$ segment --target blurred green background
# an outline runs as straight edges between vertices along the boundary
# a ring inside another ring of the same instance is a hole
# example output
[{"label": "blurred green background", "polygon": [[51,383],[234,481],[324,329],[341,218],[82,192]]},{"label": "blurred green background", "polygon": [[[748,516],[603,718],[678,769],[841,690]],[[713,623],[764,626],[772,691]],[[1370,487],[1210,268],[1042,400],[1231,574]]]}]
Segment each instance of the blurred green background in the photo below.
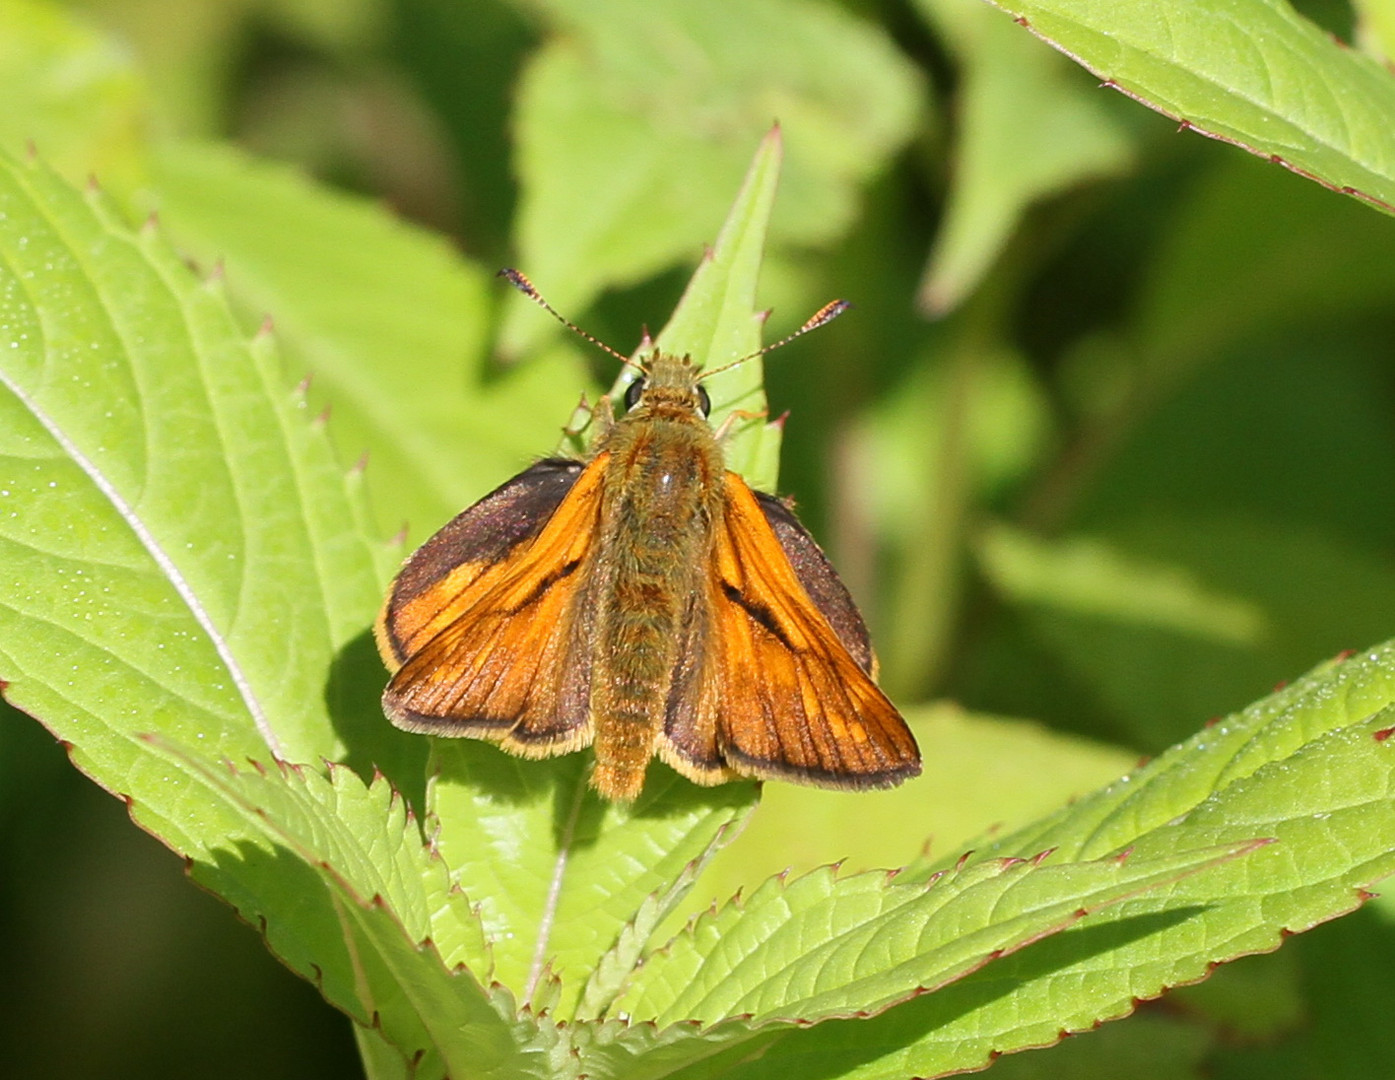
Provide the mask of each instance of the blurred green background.
[{"label": "blurred green background", "polygon": [[[556,306],[623,351],[665,318],[771,120],[782,123],[787,159],[761,296],[777,336],[835,295],[857,310],[768,363],[773,411],[789,411],[781,481],[867,611],[889,689],[917,726],[928,774],[900,791],[854,799],[772,785],[753,827],[700,887],[696,907],[775,870],[851,856],[851,865],[888,865],[1039,814],[1344,649],[1365,647],[1395,632],[1395,221],[1237,150],[1188,133],[1096,81],[978,0],[713,0],[83,0],[65,4],[11,0],[0,7],[0,147],[17,154],[30,145],[79,183],[93,175],[139,218],[152,210],[203,273],[220,262],[250,330],[271,312],[293,371],[312,371],[346,466],[371,446],[366,475],[382,532],[422,540],[451,513],[551,447],[579,392],[608,382],[607,358],[586,352],[527,304],[485,286],[497,265],[523,266]],[[78,775],[39,725],[12,713],[0,725],[0,1060],[7,1077],[353,1076],[359,1068],[347,1026],[219,903],[183,882],[177,860],[127,822],[124,808]],[[1395,1000],[1395,909],[1378,903],[1052,1053],[1004,1059],[999,1076],[1387,1077],[1395,1060],[1388,1009]],[[355,392],[353,357],[370,354],[401,369],[401,397],[380,403]],[[1354,40],[1354,14],[1337,0],[1299,6],[1340,39]]]}]

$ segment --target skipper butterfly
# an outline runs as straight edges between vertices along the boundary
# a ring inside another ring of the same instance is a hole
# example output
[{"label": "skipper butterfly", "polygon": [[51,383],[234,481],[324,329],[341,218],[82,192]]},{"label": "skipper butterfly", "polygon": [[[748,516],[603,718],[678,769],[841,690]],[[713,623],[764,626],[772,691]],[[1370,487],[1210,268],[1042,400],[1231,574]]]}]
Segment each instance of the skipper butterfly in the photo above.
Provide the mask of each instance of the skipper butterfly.
[{"label": "skipper butterfly", "polygon": [[[704,373],[692,360],[655,350],[634,363],[641,374],[625,391],[625,412],[617,419],[605,397],[592,413],[597,435],[585,460],[551,458],[539,461],[458,515],[409,557],[394,581],[375,629],[380,652],[393,674],[382,699],[391,722],[411,732],[490,740],[511,754],[538,759],[594,747],[591,786],[608,801],[633,801],[654,755],[696,784],[713,785],[740,777],[783,780],[841,789],[888,788],[920,773],[920,752],[903,718],[875,683],[875,661],[864,622],[831,564],[783,500],[753,490],[724,464],[721,439],[708,423]],[[507,269],[500,274],[576,332],[619,356],[557,314],[522,274]],[[768,351],[833,319],[849,305],[837,300]]]}]

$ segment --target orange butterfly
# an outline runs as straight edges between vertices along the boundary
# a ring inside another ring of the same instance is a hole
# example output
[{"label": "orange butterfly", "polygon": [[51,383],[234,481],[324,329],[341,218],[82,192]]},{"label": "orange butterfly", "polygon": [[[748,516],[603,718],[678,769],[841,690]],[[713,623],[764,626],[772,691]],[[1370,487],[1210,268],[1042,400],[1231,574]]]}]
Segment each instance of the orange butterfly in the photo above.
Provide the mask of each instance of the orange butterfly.
[{"label": "orange butterfly", "polygon": [[[689,360],[654,350],[625,394],[626,413],[616,420],[604,398],[592,415],[599,431],[588,460],[541,460],[460,514],[411,555],[394,581],[376,628],[379,649],[393,676],[382,699],[391,722],[411,732],[488,739],[514,755],[539,759],[595,746],[591,787],[609,800],[634,800],[654,754],[698,785],[714,785],[739,777],[775,778],[846,790],[892,786],[921,772],[918,748],[904,720],[873,681],[875,666],[866,627],[836,572],[784,502],[753,490],[724,464],[719,439],[708,423],[702,371]],[[790,338],[828,322],[848,306],[835,301]],[[500,273],[556,316],[526,278],[506,269]]]}]

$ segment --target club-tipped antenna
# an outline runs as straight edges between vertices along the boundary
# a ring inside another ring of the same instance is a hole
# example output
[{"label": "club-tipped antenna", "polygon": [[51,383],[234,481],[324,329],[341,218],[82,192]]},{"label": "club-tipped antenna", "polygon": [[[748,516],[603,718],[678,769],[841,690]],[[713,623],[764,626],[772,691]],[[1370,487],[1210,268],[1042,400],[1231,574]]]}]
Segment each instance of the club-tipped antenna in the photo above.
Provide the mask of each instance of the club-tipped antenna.
[{"label": "club-tipped antenna", "polygon": [[809,332],[825,325],[830,322],[852,306],[849,301],[838,299],[825,304],[799,328],[781,339],[728,363],[701,373],[704,379],[771,352],[791,342]]},{"label": "club-tipped antenna", "polygon": [[581,328],[554,309],[538,291],[526,275],[514,268],[503,268],[498,271],[496,276],[504,278],[524,295],[531,299],[569,329],[594,345],[620,360],[624,364],[631,366],[639,366],[630,358],[623,355],[613,348]]}]

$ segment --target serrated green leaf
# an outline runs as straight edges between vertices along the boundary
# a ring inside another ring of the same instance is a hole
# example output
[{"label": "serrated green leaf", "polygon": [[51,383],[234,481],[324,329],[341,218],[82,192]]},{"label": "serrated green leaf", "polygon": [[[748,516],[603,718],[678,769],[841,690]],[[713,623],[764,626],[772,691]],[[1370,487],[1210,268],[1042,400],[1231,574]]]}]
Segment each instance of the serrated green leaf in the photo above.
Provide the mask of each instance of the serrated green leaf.
[{"label": "serrated green leaf", "polygon": [[1205,800],[1221,796],[1229,785],[1267,765],[1278,765],[1320,737],[1361,723],[1395,703],[1395,645],[1387,644],[1321,665],[1303,678],[1239,712],[1219,720],[1124,778],[1027,828],[1013,832],[981,850],[986,857],[1054,845],[1066,853],[1091,858],[1136,841],[1142,835],[1198,808]]},{"label": "serrated green leaf", "polygon": [[[1285,933],[1300,931],[1356,907],[1368,885],[1395,871],[1395,760],[1385,734],[1395,723],[1395,648],[1384,646],[1323,670],[1205,731],[1124,779],[1027,829],[985,846],[974,858],[996,858],[1056,845],[1059,858],[1094,858],[1127,845],[1142,859],[1260,834],[1277,840],[1238,863],[1222,865],[1162,893],[1129,901],[935,994],[873,1020],[854,1036],[834,1026],[783,1040],[765,1056],[766,1064],[797,1070],[803,1060],[847,1061],[855,1077],[929,1075],[984,1066],[992,1054],[1051,1043],[1064,1031],[1077,1031],[1128,1013],[1136,1000],[1155,996],[1170,986],[1203,978],[1214,963],[1277,947]],[[857,1045],[858,1068],[840,1042]],[[999,997],[1002,985],[1014,987],[1010,998]]]},{"label": "serrated green leaf", "polygon": [[[216,283],[198,284],[155,232],[128,232],[99,196],[81,197],[40,167],[3,166],[0,223],[0,322],[9,346],[3,353],[6,569],[22,587],[7,594],[4,637],[10,697],[78,746],[79,757],[104,783],[119,789],[141,751],[128,744],[132,733],[158,727],[182,744],[236,757],[276,755],[301,761],[340,755],[348,737],[325,702],[325,678],[335,654],[363,629],[377,603],[376,553],[351,529],[356,509],[324,439],[283,384],[268,340],[248,345],[230,318]],[[101,761],[87,752],[102,731]]]},{"label": "serrated green leaf", "polygon": [[1395,736],[1395,646],[1384,646],[1320,670],[1292,687],[1214,726],[1118,783],[984,849],[975,858],[995,859],[1060,843],[1054,858],[1094,858],[1127,845],[1142,858],[1264,834],[1278,841],[1161,891],[1131,899],[944,988],[866,1021],[833,1021],[771,1039],[762,1049],[759,1066],[737,1064],[721,1075],[735,1079],[775,1073],[802,1075],[812,1069],[861,1080],[947,1073],[983,1067],[998,1053],[1051,1044],[1064,1032],[1081,1031],[1129,1012],[1137,1000],[1155,996],[1169,986],[1202,978],[1216,962],[1276,947],[1284,936],[1356,907],[1368,885],[1395,870]]},{"label": "serrated green leaf", "polygon": [[[630,284],[697,253],[744,169],[751,143],[777,119],[792,137],[796,151],[775,231],[783,239],[808,245],[836,238],[851,220],[856,189],[910,135],[920,91],[916,74],[880,30],[830,5],[771,0],[723,0],[719,3],[549,0],[542,10],[560,32],[535,56],[523,78],[518,101],[518,170],[523,186],[515,232],[520,262],[560,309],[575,314],[607,284]],[[506,354],[524,355],[546,334],[519,302],[508,314],[501,337]]]},{"label": "serrated green leaf", "polygon": [[918,295],[923,310],[939,315],[954,309],[974,289],[1009,239],[1026,207],[1084,181],[1124,171],[1134,155],[1126,133],[1098,99],[1098,92],[1061,58],[1050,54],[984,5],[956,0],[918,0],[917,8],[947,39],[961,68],[958,108],[958,143],[945,213]]},{"label": "serrated green leaf", "polygon": [[[926,755],[922,774],[893,790],[864,792],[853,795],[789,784],[770,784],[763,789],[760,808],[737,840],[719,854],[684,906],[684,919],[740,891],[749,892],[769,876],[790,870],[797,874],[836,862],[847,872],[903,866],[930,847],[941,856],[962,853],[976,837],[1005,828],[1016,828],[1120,775],[1137,762],[1137,753],[1062,735],[1031,722],[964,713],[958,706],[945,705],[933,708],[905,708],[904,713]],[[669,927],[675,933],[683,923],[670,918]]]},{"label": "serrated green leaf", "polygon": [[[433,918],[449,962],[483,962],[478,934],[437,867],[434,885],[411,879],[420,841],[379,782],[355,814],[336,819],[338,789],[315,777],[305,790],[327,797],[280,804],[283,845],[311,836],[295,857],[246,843],[268,819],[208,784],[209,763],[223,759],[315,759],[385,747],[381,716],[361,724],[363,701],[336,695],[334,666],[359,639],[378,602],[379,559],[360,531],[363,513],[301,397],[284,388],[268,337],[246,343],[215,285],[197,283],[155,230],[132,234],[97,194],[79,195],[42,167],[0,163],[0,322],[8,348],[0,349],[0,505],[0,573],[15,581],[0,609],[0,668],[8,696],[71,744],[74,761],[100,783],[126,797],[138,822],[214,875],[237,904],[254,885],[264,888],[254,913],[300,944],[293,951],[296,970],[340,974],[337,1001],[364,1021],[394,1023],[384,1002],[346,997],[354,978],[352,939],[372,944],[388,967],[417,948],[385,905],[389,894],[409,919]],[[375,973],[403,999],[439,996],[430,979],[447,971],[439,960],[423,986],[410,969]],[[324,869],[322,848],[343,865],[356,888],[296,891]],[[363,885],[386,868],[366,852],[385,837],[398,851],[396,889]],[[144,734],[152,730],[185,764],[180,768]],[[421,1009],[460,1016],[445,997]]]},{"label": "serrated green leaf", "polygon": [[1030,29],[1104,80],[1155,109],[1195,129],[1273,159],[1336,190],[1355,195],[1391,213],[1395,205],[1395,81],[1378,61],[1343,47],[1286,3],[1261,0],[1145,0],[1123,7],[1094,0],[992,0]]},{"label": "serrated green leaf", "polygon": [[548,446],[586,383],[573,352],[553,349],[486,387],[484,377],[488,325],[500,290],[480,267],[457,256],[441,239],[398,220],[378,205],[318,187],[285,167],[254,161],[224,147],[181,145],[163,148],[152,160],[161,220],[201,261],[225,265],[231,293],[252,319],[270,311],[291,360],[313,377],[312,399],[332,408],[331,432],[346,463],[366,454],[377,519],[388,533],[408,522],[419,540]]},{"label": "serrated green leaf", "polygon": [[1259,843],[1248,841],[1145,860],[1109,858],[1097,862],[1060,864],[1034,859],[975,862],[924,885],[897,885],[877,871],[838,881],[832,868],[816,871],[789,884],[778,879],[697,923],[644,965],[615,1006],[630,1016],[655,1018],[662,1025],[692,1018],[709,1025],[731,1016],[811,1022],[841,1016],[867,1016],[950,983],[1017,949],[1066,928],[1094,910],[1158,889],[1170,895],[1183,877],[1249,852]]},{"label": "serrated green leaf", "polygon": [[[740,783],[709,789],[698,788],[657,763],[652,764],[643,794],[631,807],[606,803],[586,787],[588,760],[580,754],[549,762],[521,761],[479,741],[439,741],[435,745],[436,774],[431,783],[429,800],[439,848],[466,894],[478,905],[495,962],[495,976],[528,1002],[547,971],[564,980],[559,1015],[570,1016],[588,988],[588,1011],[604,1005],[626,972],[615,969],[619,959],[632,966],[638,956],[634,943],[619,940],[635,933],[631,921],[652,894],[661,896],[660,907],[645,920],[650,929],[682,898],[692,865],[702,863],[731,838],[755,800],[755,785]],[[608,961],[601,983],[586,984],[603,957]]]},{"label": "serrated green leaf", "polygon": [[537,1061],[556,1034],[515,1018],[511,997],[485,991],[488,957],[478,921],[438,854],[423,846],[416,824],[384,779],[366,787],[348,768],[332,768],[327,778],[302,766],[281,765],[240,770],[213,767],[154,737],[150,744],[203,791],[198,805],[221,801],[240,821],[239,831],[208,841],[207,852],[193,859],[191,876],[232,903],[249,923],[261,926],[273,951],[295,970],[315,982],[327,999],[364,1025],[370,1027],[427,1075],[546,1076]]},{"label": "serrated green leaf", "polygon": [[[267,844],[285,848],[365,905],[376,897],[385,903],[415,946],[429,940],[448,971],[464,964],[480,979],[490,976],[490,961],[479,923],[460,890],[451,883],[449,869],[437,851],[421,843],[420,829],[405,803],[380,776],[366,787],[354,773],[341,766],[331,766],[326,777],[304,766],[252,764],[251,768],[216,770],[154,736],[151,743],[194,775],[210,792],[234,806],[247,824],[244,833]],[[201,868],[196,864],[193,876],[203,879]]]}]

